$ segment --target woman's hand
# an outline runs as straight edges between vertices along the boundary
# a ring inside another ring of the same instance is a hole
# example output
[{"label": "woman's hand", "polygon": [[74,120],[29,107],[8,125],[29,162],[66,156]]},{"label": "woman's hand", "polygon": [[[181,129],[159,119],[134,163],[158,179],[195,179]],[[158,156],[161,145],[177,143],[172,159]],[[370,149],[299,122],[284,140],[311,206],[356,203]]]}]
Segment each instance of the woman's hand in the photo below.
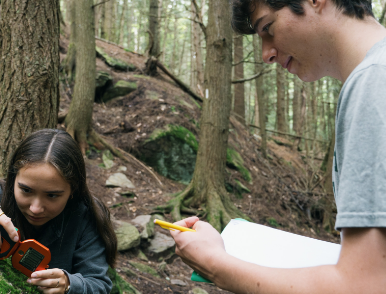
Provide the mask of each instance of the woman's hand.
[{"label": "woman's hand", "polygon": [[200,221],[197,217],[191,217],[175,223],[177,225],[185,227],[192,227],[197,232],[188,232],[172,231],[170,232],[176,243],[176,254],[180,256],[184,262],[194,269],[196,272],[212,281],[216,270],[217,261],[221,259],[226,254],[224,244],[220,234],[208,223]]},{"label": "woman's hand", "polygon": [[28,279],[27,282],[38,287],[44,294],[59,293],[63,294],[68,287],[70,283],[68,278],[66,274],[60,269],[54,268],[56,269],[51,269],[39,271],[32,273],[31,278]]},{"label": "woman's hand", "polygon": [[[5,215],[1,209],[0,210],[0,226],[2,226],[6,231],[11,239],[15,242],[19,241],[19,238],[16,230],[10,218]],[[0,237],[0,249],[2,244]]]}]

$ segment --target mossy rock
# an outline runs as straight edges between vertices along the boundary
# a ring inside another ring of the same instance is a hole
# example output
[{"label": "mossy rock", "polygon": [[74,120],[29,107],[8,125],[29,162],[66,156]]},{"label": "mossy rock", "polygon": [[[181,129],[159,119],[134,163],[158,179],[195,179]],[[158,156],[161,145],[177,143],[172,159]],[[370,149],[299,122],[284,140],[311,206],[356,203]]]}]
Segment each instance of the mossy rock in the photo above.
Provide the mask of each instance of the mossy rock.
[{"label": "mossy rock", "polygon": [[193,175],[196,159],[198,147],[198,143],[194,134],[182,126],[174,125],[168,125],[163,129],[156,129],[143,144],[140,150],[141,154],[140,158],[150,166],[154,168],[157,172],[166,177],[182,183],[187,184],[191,181]]},{"label": "mossy rock", "polygon": [[136,67],[132,64],[130,64],[126,63],[126,62],[114,57],[112,57],[106,53],[103,49],[97,46],[96,45],[96,49],[97,57],[98,57],[102,58],[105,62],[106,64],[115,69],[125,71],[132,71],[136,70]]},{"label": "mossy rock", "polygon": [[103,87],[105,87],[109,82],[111,83],[113,79],[111,75],[107,72],[102,71],[98,71],[96,74],[96,89],[98,90]]},{"label": "mossy rock", "polygon": [[9,257],[7,260],[0,260],[0,294],[12,294],[37,293],[35,294],[41,293],[37,289],[37,287],[31,285],[26,282],[27,278],[26,276],[12,267],[11,260]]},{"label": "mossy rock", "polygon": [[142,294],[136,288],[129,283],[124,280],[115,270],[109,267],[108,272],[108,274],[113,283],[113,287],[110,293],[111,294]]},{"label": "mossy rock", "polygon": [[102,97],[101,101],[106,102],[117,97],[124,96],[136,90],[137,86],[136,82],[131,82],[120,80],[113,86],[107,89],[103,96]]},{"label": "mossy rock", "polygon": [[160,277],[157,271],[153,268],[147,265],[141,263],[130,261],[129,262],[130,264],[141,272],[144,273],[146,273],[158,278],[160,278]]},{"label": "mossy rock", "polygon": [[244,162],[240,154],[236,151],[234,149],[228,148],[227,151],[227,160],[226,165],[231,168],[238,170],[242,175],[245,180],[249,182],[247,183],[252,183],[252,178],[250,173],[247,168],[244,167]]}]

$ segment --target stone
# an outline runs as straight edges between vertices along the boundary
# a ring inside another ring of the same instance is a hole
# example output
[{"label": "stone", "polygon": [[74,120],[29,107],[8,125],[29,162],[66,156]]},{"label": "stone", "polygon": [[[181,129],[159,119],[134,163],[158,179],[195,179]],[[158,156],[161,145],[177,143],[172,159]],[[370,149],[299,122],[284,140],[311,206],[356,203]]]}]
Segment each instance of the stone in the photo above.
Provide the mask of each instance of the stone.
[{"label": "stone", "polygon": [[192,289],[193,294],[208,294],[208,292],[201,288],[197,287]]},{"label": "stone", "polygon": [[130,249],[136,247],[140,245],[140,236],[139,232],[136,227],[129,223],[122,221],[117,220],[113,220],[114,230],[116,234],[118,242],[118,251],[122,251]]},{"label": "stone", "polygon": [[127,171],[127,167],[125,166],[119,166],[117,170],[120,171]]},{"label": "stone", "polygon": [[165,219],[163,215],[158,214],[154,214],[151,216],[151,220],[153,223],[155,219],[156,219],[160,220],[165,221]]},{"label": "stone", "polygon": [[141,260],[146,261],[148,261],[148,259],[146,255],[145,255],[140,249],[137,257]]},{"label": "stone", "polygon": [[155,232],[154,237],[155,238],[151,239],[149,249],[148,247],[149,252],[155,253],[157,254],[162,253],[174,247],[175,246],[175,242],[173,238],[171,237],[158,232]]},{"label": "stone", "polygon": [[141,238],[146,239],[151,238],[154,234],[154,223],[151,219],[151,215],[140,215],[139,217],[138,215],[135,219],[131,220],[132,223],[140,226],[144,229],[143,230],[141,233]]},{"label": "stone", "polygon": [[96,49],[97,57],[98,57],[104,60],[106,64],[115,69],[121,70],[124,71],[134,71],[137,69],[136,68],[133,64],[129,64],[122,60],[111,56],[106,53],[103,49],[97,46],[96,45]]},{"label": "stone", "polygon": [[134,189],[135,187],[131,181],[125,175],[121,173],[116,173],[112,175],[106,180],[106,186],[109,187],[118,187],[125,188]]},{"label": "stone", "polygon": [[160,277],[157,271],[151,267],[147,265],[141,263],[130,261],[129,262],[130,264],[141,272],[144,273],[146,273],[158,278],[160,278]]},{"label": "stone", "polygon": [[113,162],[114,157],[111,153],[110,150],[105,150],[102,155],[102,158],[104,165],[106,169],[110,169],[114,164],[114,160]]},{"label": "stone", "polygon": [[171,279],[171,284],[181,286],[187,286],[187,282],[186,284],[184,281],[177,279]]},{"label": "stone", "polygon": [[139,150],[141,154],[139,158],[159,173],[168,178],[185,184],[189,184],[192,178],[195,166],[198,147],[198,143],[194,134],[184,127],[177,125],[168,125],[163,129],[156,129],[142,145]]},{"label": "stone", "polygon": [[117,97],[124,96],[136,90],[137,86],[136,82],[130,82],[122,80],[120,80],[115,84],[111,87],[107,89],[101,99],[102,102],[106,102]]}]

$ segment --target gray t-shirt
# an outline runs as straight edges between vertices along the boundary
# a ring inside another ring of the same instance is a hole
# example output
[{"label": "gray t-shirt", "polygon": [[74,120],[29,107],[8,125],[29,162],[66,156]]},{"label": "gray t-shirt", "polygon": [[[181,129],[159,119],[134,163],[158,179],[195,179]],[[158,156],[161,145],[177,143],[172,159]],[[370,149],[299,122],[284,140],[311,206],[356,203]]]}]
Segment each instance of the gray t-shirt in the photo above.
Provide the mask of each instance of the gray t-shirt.
[{"label": "gray t-shirt", "polygon": [[338,211],[335,228],[339,229],[347,227],[386,227],[386,38],[372,46],[365,58],[350,75],[342,88],[337,106],[336,121],[336,139],[333,169],[333,182],[335,198]]}]

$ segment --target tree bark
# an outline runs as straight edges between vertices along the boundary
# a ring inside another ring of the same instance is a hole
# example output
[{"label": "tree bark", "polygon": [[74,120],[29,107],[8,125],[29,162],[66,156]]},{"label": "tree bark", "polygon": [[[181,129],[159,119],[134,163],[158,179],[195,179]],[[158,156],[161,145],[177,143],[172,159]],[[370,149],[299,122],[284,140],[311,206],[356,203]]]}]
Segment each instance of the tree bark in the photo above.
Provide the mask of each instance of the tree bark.
[{"label": "tree bark", "polygon": [[[267,145],[266,124],[266,120],[265,101],[263,89],[264,80],[264,76],[260,76],[255,80],[256,86],[257,99],[257,103],[255,102],[257,109],[256,113],[258,113],[258,121],[256,118],[256,122],[260,127],[261,145],[261,151],[264,158],[266,158],[267,152]],[[257,35],[255,34],[253,37],[254,59],[256,63],[256,71],[262,71],[262,54],[261,45],[262,47],[261,41]]]},{"label": "tree bark", "polygon": [[[149,44],[150,48],[149,53],[150,56],[153,56],[158,57],[158,56],[160,52],[160,47],[159,26],[159,0],[150,0],[149,17],[148,22],[149,20],[149,30],[152,35],[152,44]],[[149,40],[151,40],[151,38],[149,35]]]},{"label": "tree bark", "polygon": [[[203,90],[204,78],[204,72],[203,59],[201,49],[201,44],[202,32],[200,27],[198,23],[194,22],[191,22],[192,28],[193,43],[194,53],[194,58],[196,74],[195,82],[193,86],[193,90],[194,89],[198,92],[202,92]],[[192,1],[191,5],[192,13],[192,18],[195,19],[197,18],[197,13],[201,13],[196,11],[196,8]]]},{"label": "tree bark", "polygon": [[91,125],[93,105],[95,94],[96,58],[94,27],[94,16],[92,6],[94,1],[90,0],[83,0],[81,1],[76,1],[76,7],[75,20],[77,27],[77,31],[76,48],[77,52],[76,57],[76,77],[73,98],[70,105],[69,112],[65,120],[67,130],[71,135],[79,144],[84,155],[87,145],[87,134]]},{"label": "tree bark", "polygon": [[225,177],[224,177],[229,129],[229,119],[231,107],[231,97],[230,93],[232,61],[232,37],[228,0],[210,0],[209,4],[207,40],[207,55],[205,73],[205,95],[200,122],[200,139],[195,168],[192,181],[186,189],[169,202],[168,207],[172,206],[171,214],[175,220],[181,218],[180,211],[188,207],[202,207],[206,213],[208,221],[219,231],[233,218],[238,216],[247,217],[239,212],[230,200],[225,188]]},{"label": "tree bark", "polygon": [[293,112],[293,131],[297,134],[299,134],[300,130],[301,102],[301,91],[303,84],[303,83],[298,77],[294,75],[294,89],[292,110]]},{"label": "tree bark", "polygon": [[104,16],[103,29],[103,33],[102,38],[113,42],[115,41],[115,0],[110,0],[104,4],[102,4],[104,7]]},{"label": "tree bark", "polygon": [[75,1],[77,0],[68,0],[68,6],[67,6],[69,10],[67,11],[69,24],[70,26],[70,33],[69,44],[66,57],[63,61],[63,67],[65,72],[69,78],[70,81],[74,81],[73,80],[75,76],[76,56],[76,52],[75,43],[76,37],[75,14]]},{"label": "tree bark", "polygon": [[39,129],[56,127],[59,102],[59,35],[60,31],[59,14],[59,1],[47,0],[1,0],[2,7],[0,21],[0,149],[0,176],[4,178],[11,155],[19,144],[26,136]]},{"label": "tree bark", "polygon": [[[243,35],[235,35],[234,39],[234,63],[237,64],[234,68],[234,80],[244,79],[244,63],[242,62],[244,58],[243,49],[244,51],[243,44]],[[239,115],[237,118],[241,123],[246,124],[245,117],[245,90],[244,83],[234,84],[234,111]]]},{"label": "tree bark", "polygon": [[123,0],[123,4],[121,13],[120,17],[120,21],[119,28],[117,34],[117,44],[123,45],[124,33],[125,29],[126,17],[127,6],[128,6],[127,0]]},{"label": "tree bark", "polygon": [[281,132],[286,132],[287,127],[286,123],[285,110],[285,74],[284,69],[280,64],[276,64],[276,71],[277,77],[276,75],[277,93],[277,106],[276,110],[277,120],[277,130]]}]

